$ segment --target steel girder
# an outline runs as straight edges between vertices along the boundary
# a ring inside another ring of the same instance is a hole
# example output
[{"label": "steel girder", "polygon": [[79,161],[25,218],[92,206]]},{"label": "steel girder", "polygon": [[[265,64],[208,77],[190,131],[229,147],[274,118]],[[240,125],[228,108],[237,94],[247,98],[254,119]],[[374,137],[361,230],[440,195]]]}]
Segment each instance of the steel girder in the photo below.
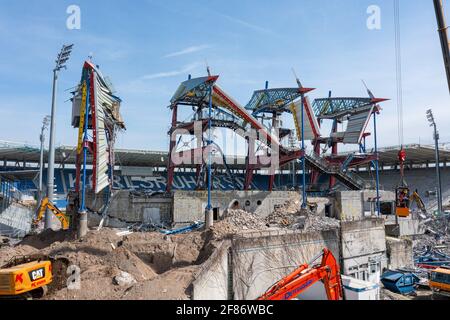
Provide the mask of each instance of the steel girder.
[{"label": "steel girder", "polygon": [[281,88],[279,89],[271,89],[255,91],[250,101],[245,108],[248,110],[252,111],[253,115],[257,115],[262,113],[269,112],[271,113],[276,112],[280,113],[288,111],[286,108],[287,105],[301,96],[300,88]]},{"label": "steel girder", "polygon": [[330,98],[318,99],[314,100],[313,105],[313,109],[316,116],[320,119],[333,119],[344,116],[350,113],[359,111],[361,109],[363,110],[375,104],[372,98],[354,98]]}]

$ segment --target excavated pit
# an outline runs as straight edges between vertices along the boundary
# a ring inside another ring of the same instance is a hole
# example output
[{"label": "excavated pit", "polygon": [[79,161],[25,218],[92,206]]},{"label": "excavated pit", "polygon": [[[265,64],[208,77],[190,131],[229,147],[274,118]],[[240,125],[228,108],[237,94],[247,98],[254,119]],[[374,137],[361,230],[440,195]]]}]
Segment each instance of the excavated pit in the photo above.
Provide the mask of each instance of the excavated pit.
[{"label": "excavated pit", "polygon": [[[148,300],[159,299],[188,299],[190,294],[190,287],[194,274],[203,262],[207,260],[214,249],[210,235],[203,231],[197,231],[181,235],[167,236],[157,232],[147,233],[135,233],[125,236],[117,236],[117,230],[104,228],[100,231],[90,231],[84,239],[80,240],[75,239],[75,234],[68,232],[62,232],[46,231],[38,235],[29,236],[16,246],[0,248],[0,264],[4,264],[17,255],[40,254],[65,258],[71,266],[75,266],[80,269],[79,280],[80,288],[75,290],[67,288],[67,284],[74,278],[75,274],[67,274],[67,268],[57,268],[54,273],[56,283],[45,299],[70,300],[92,300],[129,299],[134,300],[144,299]],[[136,281],[124,286],[118,285],[114,278],[124,272]]]}]

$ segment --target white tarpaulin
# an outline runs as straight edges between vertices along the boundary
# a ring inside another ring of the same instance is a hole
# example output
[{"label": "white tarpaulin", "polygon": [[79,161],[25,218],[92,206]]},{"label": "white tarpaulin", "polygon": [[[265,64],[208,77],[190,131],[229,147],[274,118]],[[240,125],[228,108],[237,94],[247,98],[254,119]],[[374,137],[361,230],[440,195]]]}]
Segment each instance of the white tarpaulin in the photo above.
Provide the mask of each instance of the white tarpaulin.
[{"label": "white tarpaulin", "polygon": [[[304,106],[304,114],[305,118],[304,125],[304,140],[312,140],[320,136],[320,131],[318,123],[311,106],[307,97],[306,96]],[[301,100],[296,100],[298,101],[292,103],[290,108],[294,118],[294,122],[296,127],[297,135],[299,141],[302,140],[302,132],[301,128],[302,122],[302,105]]]},{"label": "white tarpaulin", "polygon": [[374,105],[372,107],[361,113],[351,115],[348,121],[347,129],[344,135],[344,141],[343,139],[344,144],[360,144],[365,130],[369,122],[374,109]]},{"label": "white tarpaulin", "polygon": [[102,85],[98,78],[96,73],[94,77],[95,89],[95,96],[96,118],[96,146],[97,144],[96,153],[96,187],[95,194],[100,192],[109,185],[109,161],[108,144],[106,136],[105,125],[105,114],[103,106],[110,101],[107,95],[103,94]]}]

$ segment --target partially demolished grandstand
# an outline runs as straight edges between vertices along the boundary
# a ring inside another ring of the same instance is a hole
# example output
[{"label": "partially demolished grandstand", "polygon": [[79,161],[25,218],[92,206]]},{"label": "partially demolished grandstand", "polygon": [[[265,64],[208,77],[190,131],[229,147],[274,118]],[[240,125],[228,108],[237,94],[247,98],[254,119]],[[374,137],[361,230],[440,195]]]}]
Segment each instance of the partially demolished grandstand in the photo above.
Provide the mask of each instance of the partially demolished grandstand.
[{"label": "partially demolished grandstand", "polygon": [[[80,181],[83,157],[83,149],[87,149],[92,156],[92,189],[96,195],[108,187],[112,187],[114,166],[115,161],[114,154],[114,146],[118,132],[125,129],[125,125],[120,112],[121,99],[113,94],[112,86],[102,74],[99,70],[100,69],[87,60],[83,65],[82,77],[77,89],[73,94],[72,103],[72,126],[79,129],[78,137],[77,158],[76,192],[80,192]],[[86,163],[86,156],[84,156],[84,166]]]}]

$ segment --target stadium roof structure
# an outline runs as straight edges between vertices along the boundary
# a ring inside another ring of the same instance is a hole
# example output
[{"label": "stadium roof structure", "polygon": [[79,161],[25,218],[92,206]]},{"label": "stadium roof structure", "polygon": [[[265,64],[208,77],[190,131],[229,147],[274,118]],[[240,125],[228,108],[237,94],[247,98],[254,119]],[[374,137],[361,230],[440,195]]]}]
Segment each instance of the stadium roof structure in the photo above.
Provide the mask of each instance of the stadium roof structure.
[{"label": "stadium roof structure", "polygon": [[[168,152],[141,150],[116,149],[116,163],[118,166],[139,167],[166,167],[168,159]],[[6,142],[0,142],[0,161],[15,162],[19,164],[23,162],[32,163],[39,163],[40,153],[39,147],[22,144]],[[430,163],[431,164],[435,163],[435,154],[433,146],[414,144],[404,146],[407,156],[407,163],[417,165]],[[76,147],[70,147],[64,146],[56,148],[56,164],[62,164],[71,165],[75,164]],[[385,166],[394,166],[398,164],[398,153],[401,149],[398,145],[393,147],[382,148],[379,150],[380,158],[380,162]],[[245,169],[245,157],[227,157],[227,161],[231,169]],[[442,144],[440,152],[440,161],[450,163],[450,144]],[[44,154],[44,161],[47,162],[47,151]],[[350,154],[348,152],[340,155]]]},{"label": "stadium roof structure", "polygon": [[[407,157],[406,164],[420,164],[435,163],[435,147],[428,145],[413,144],[404,146],[404,150],[406,151]],[[398,162],[398,154],[401,149],[402,148],[398,146],[393,147],[388,147],[379,149],[380,157],[380,162],[385,165],[396,165]],[[441,162],[446,163],[450,162],[450,144],[442,144],[440,147],[440,151],[439,153]]]},{"label": "stadium roof structure", "polygon": [[301,96],[301,89],[297,88],[281,88],[279,89],[268,89],[255,91],[249,103],[246,105],[245,109],[249,110],[255,115],[266,112],[289,112],[287,105],[295,100]]}]

